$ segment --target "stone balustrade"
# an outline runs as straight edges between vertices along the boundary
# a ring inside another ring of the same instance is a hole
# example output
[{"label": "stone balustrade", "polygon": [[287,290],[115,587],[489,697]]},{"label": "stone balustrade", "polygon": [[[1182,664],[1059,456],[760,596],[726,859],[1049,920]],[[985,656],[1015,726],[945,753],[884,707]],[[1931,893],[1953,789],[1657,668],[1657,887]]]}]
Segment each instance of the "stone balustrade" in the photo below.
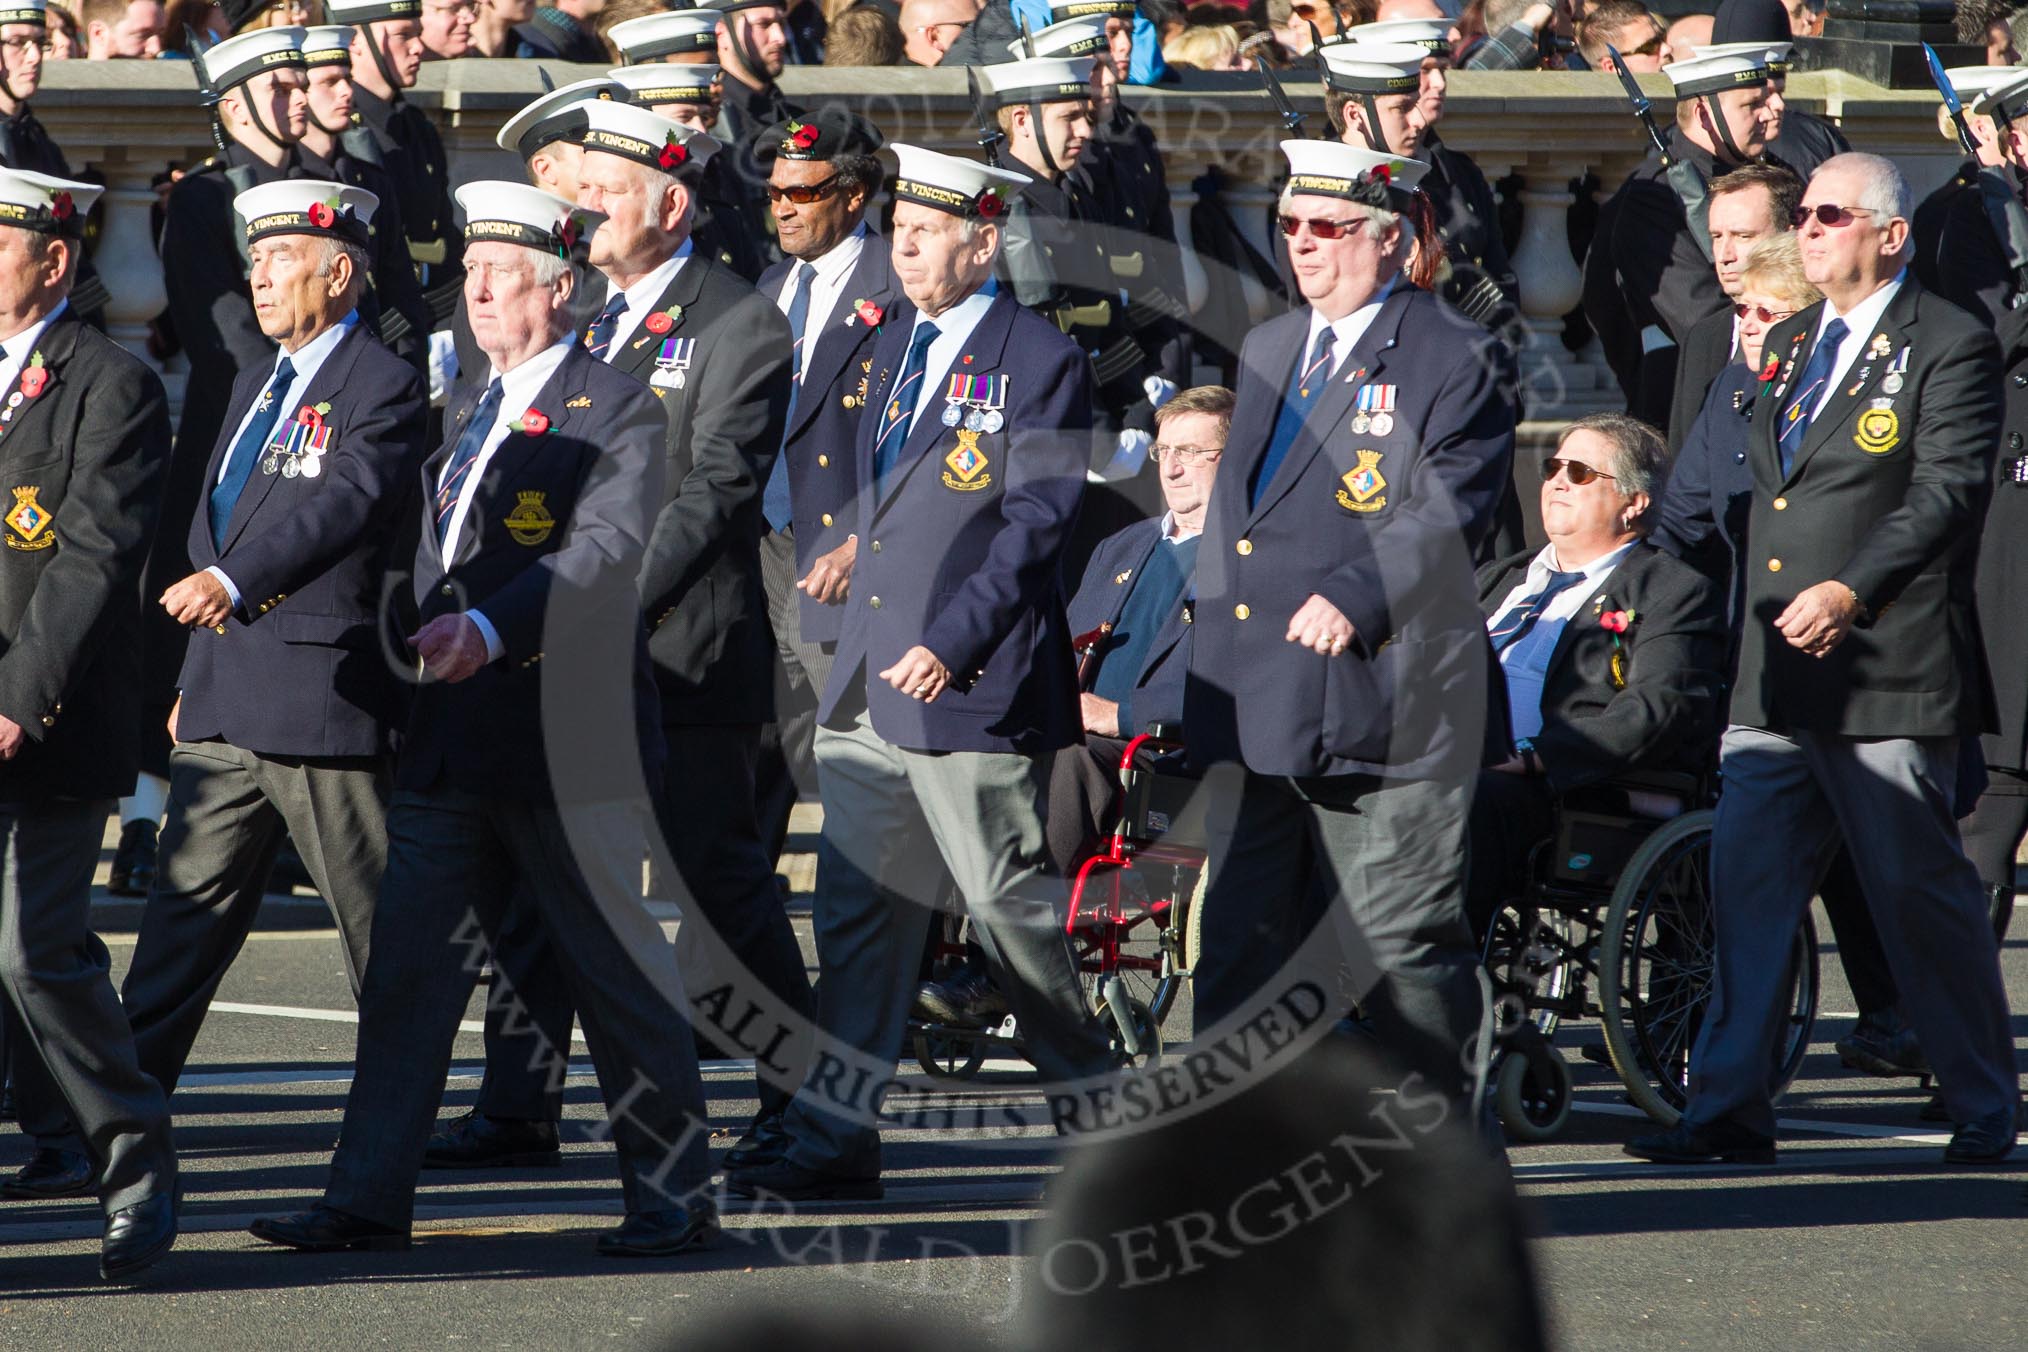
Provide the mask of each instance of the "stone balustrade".
[{"label": "stone balustrade", "polygon": [[[1596,346],[1573,353],[1563,339],[1563,318],[1577,304],[1580,276],[1567,236],[1576,185],[1591,173],[1609,193],[1641,158],[1647,145],[1616,83],[1602,74],[1462,71],[1451,75],[1443,137],[1476,157],[1489,179],[1518,181],[1522,228],[1514,255],[1528,335],[1522,362],[1531,419],[1545,425],[1619,400]],[[113,298],[107,312],[114,337],[145,353],[145,325],[164,305],[160,265],[153,248],[154,177],[171,163],[194,164],[212,151],[188,66],[180,62],[69,62],[49,65],[35,109],[74,166],[95,171],[109,184],[97,261]],[[1179,227],[1187,232],[1193,180],[1214,165],[1227,177],[1226,202],[1257,248],[1272,257],[1269,223],[1283,127],[1254,76],[1193,72],[1178,86],[1128,90],[1128,98],[1156,131],[1166,157]],[[865,114],[895,139],[963,153],[977,138],[963,72],[928,69],[790,68],[784,86],[804,104],[839,101]],[[1789,102],[1836,119],[1856,146],[1888,155],[1902,165],[1921,195],[1945,180],[1958,156],[1935,127],[1935,98],[1919,91],[1888,91],[1844,72],[1799,73],[1789,79]],[[520,165],[493,144],[497,127],[542,88],[535,62],[460,61],[427,65],[412,99],[440,117],[456,181],[492,176],[519,177]],[[1314,135],[1325,123],[1317,85],[1290,83],[1287,91]],[[1664,127],[1671,114],[1667,80],[1653,75],[1643,81]],[[1204,297],[1204,273],[1193,258],[1189,279],[1193,305]],[[558,84],[596,71],[547,64]],[[1263,314],[1267,298],[1251,285],[1249,294]]]}]

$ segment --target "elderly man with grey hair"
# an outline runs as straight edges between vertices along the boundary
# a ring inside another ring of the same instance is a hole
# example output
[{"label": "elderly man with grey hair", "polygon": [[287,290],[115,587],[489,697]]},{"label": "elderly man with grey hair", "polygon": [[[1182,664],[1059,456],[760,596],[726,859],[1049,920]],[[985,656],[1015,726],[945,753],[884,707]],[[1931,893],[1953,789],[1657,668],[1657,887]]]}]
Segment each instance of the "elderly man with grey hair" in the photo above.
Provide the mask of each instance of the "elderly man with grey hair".
[{"label": "elderly man with grey hair", "polygon": [[1515,755],[1481,774],[1471,813],[1467,903],[1479,934],[1503,901],[1519,894],[1529,852],[1553,830],[1552,803],[1576,792],[1609,798],[1611,779],[1637,769],[1699,770],[1707,764],[1716,723],[1725,649],[1724,615],[1717,588],[1699,572],[1644,541],[1668,461],[1667,447],[1655,429],[1621,413],[1602,413],[1571,423],[1542,465],[1541,518],[1550,542],[1540,550],[1489,563],[1479,572],[1480,600],[1503,679],[1492,688],[1502,696]]},{"label": "elderly man with grey hair", "polygon": [[1629,1143],[1629,1153],[1669,1163],[1773,1161],[1775,1118],[1769,1082],[1786,990],[1791,936],[1841,835],[1853,856],[1909,1017],[1935,1071],[1956,1132],[1943,1157],[1951,1164],[1997,1163],[2015,1148],[2018,1087],[2007,1003],[1982,886],[1961,845],[1955,818],[1974,787],[1959,758],[1992,714],[1973,596],[1975,559],[2004,407],[1998,347],[1991,331],[1924,289],[1909,275],[1911,190],[1883,158],[1847,153],[1824,162],[1811,179],[1799,209],[1803,270],[1825,299],[1769,331],[1763,350],[1775,362],[1769,392],[1757,402],[1747,451],[1755,482],[1748,531],[1743,646],[1721,754],[1724,779],[1712,844],[1717,992],[1691,1057],[1690,1100],[1675,1129]]}]

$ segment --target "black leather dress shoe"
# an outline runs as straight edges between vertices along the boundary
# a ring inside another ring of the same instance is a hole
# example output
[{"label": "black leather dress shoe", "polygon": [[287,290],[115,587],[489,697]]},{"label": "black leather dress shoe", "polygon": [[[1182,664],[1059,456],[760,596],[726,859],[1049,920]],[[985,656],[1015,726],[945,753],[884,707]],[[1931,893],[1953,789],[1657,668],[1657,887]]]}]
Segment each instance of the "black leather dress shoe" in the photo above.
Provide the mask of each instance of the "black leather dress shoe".
[{"label": "black leather dress shoe", "polygon": [[308,1211],[255,1220],[249,1227],[249,1233],[267,1242],[308,1252],[332,1252],[354,1249],[407,1251],[411,1246],[411,1234],[320,1204]]},{"label": "black leather dress shoe", "polygon": [[1834,1044],[1844,1065],[1881,1077],[1920,1076],[1931,1074],[1931,1070],[1914,1030],[1892,1009],[1863,1014],[1850,1032]]},{"label": "black leather dress shoe", "polygon": [[1771,1164],[1776,1160],[1775,1140],[1725,1123],[1697,1127],[1680,1121],[1667,1132],[1636,1138],[1622,1147],[1627,1154],[1657,1162],[1674,1164],[1723,1163]]},{"label": "black leather dress shoe", "polygon": [[174,1200],[170,1194],[159,1194],[110,1214],[102,1243],[101,1278],[108,1281],[122,1280],[139,1272],[168,1252],[177,1237],[177,1220]]},{"label": "black leather dress shoe", "polygon": [[111,864],[107,892],[114,896],[145,897],[149,892],[156,873],[157,851],[157,823],[146,820],[135,820],[124,824]]},{"label": "black leather dress shoe", "polygon": [[2015,1149],[2018,1133],[2016,1112],[2011,1108],[1992,1117],[1958,1125],[1943,1155],[1945,1163],[1972,1164],[1994,1164],[2006,1160]]},{"label": "black leather dress shoe", "polygon": [[726,1191],[736,1196],[749,1197],[766,1196],[790,1201],[879,1200],[885,1193],[879,1177],[847,1177],[812,1170],[782,1157],[754,1167],[730,1172],[725,1181]]},{"label": "black leather dress shoe", "polygon": [[756,1118],[741,1137],[723,1156],[722,1165],[727,1170],[747,1169],[782,1158],[788,1146],[789,1137],[779,1114]]},{"label": "black leather dress shoe", "polygon": [[82,1153],[58,1149],[38,1148],[24,1166],[10,1177],[0,1182],[0,1197],[16,1199],[49,1199],[75,1195],[93,1190],[97,1175],[89,1156]]},{"label": "black leather dress shoe", "polygon": [[453,1121],[446,1130],[431,1135],[423,1162],[423,1168],[458,1168],[553,1167],[562,1164],[557,1124],[550,1121],[524,1121],[492,1118],[474,1110]]},{"label": "black leather dress shoe", "polygon": [[999,1021],[1010,1010],[1006,997],[994,984],[989,973],[983,969],[965,969],[948,981],[925,983],[918,992],[914,1007],[936,1022],[965,1027],[984,1027]]},{"label": "black leather dress shoe", "polygon": [[597,1252],[610,1256],[663,1257],[707,1246],[719,1238],[720,1228],[716,1205],[709,1198],[698,1196],[687,1205],[664,1210],[629,1213],[619,1227],[600,1236],[596,1243]]}]

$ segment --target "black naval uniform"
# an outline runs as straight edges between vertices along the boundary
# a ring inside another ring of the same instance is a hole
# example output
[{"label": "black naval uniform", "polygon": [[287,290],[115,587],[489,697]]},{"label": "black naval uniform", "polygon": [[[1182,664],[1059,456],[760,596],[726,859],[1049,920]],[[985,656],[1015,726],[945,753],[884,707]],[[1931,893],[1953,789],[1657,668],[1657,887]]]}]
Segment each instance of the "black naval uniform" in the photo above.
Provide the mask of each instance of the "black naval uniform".
[{"label": "black naval uniform", "polygon": [[372,263],[366,297],[362,298],[362,317],[376,314],[375,333],[393,353],[426,375],[431,318],[414,268],[409,258],[398,188],[385,169],[346,153],[342,144],[334,160],[327,162],[300,146],[296,149],[305,177],[348,184],[373,193],[379,202],[370,225]]},{"label": "black naval uniform", "polygon": [[447,156],[437,127],[422,110],[398,96],[392,102],[355,83],[355,130],[345,138],[346,151],[352,157],[384,168],[395,184],[411,258],[417,267],[434,327],[446,323],[461,294],[463,241],[455,221]]},{"label": "black naval uniform", "polygon": [[1451,272],[1435,289],[1439,296],[1518,349],[1518,281],[1502,237],[1496,202],[1485,176],[1469,156],[1444,144],[1432,130],[1423,137],[1422,156],[1431,166],[1418,185],[1432,203]]},{"label": "black naval uniform", "polygon": [[[721,244],[726,235],[742,231],[757,255],[760,269],[781,258],[766,197],[769,167],[759,154],[760,137],[786,119],[800,116],[807,110],[787,99],[773,80],[758,90],[726,72],[719,124],[713,135],[726,147],[708,163],[701,196],[711,210],[713,243]],[[750,281],[758,279],[758,269],[749,275],[737,257],[726,261]]]},{"label": "black naval uniform", "polygon": [[1967,158],[1949,181],[1918,205],[1911,225],[1915,241],[1913,271],[1924,286],[1991,326],[1997,325],[2013,308],[2020,295],[2021,280],[2009,264],[1981,196],[1978,162]]}]

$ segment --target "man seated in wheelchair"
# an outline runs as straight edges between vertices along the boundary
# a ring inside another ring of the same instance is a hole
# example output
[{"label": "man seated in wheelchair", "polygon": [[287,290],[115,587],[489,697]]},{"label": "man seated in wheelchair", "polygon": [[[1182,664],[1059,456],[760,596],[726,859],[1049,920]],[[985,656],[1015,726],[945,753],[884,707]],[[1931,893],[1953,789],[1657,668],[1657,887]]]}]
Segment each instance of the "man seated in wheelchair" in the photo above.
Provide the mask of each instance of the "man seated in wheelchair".
[{"label": "man seated in wheelchair", "polygon": [[1611,412],[1579,419],[1562,432],[1555,453],[1542,462],[1541,517],[1549,542],[1543,549],[1487,563],[1479,572],[1480,601],[1502,679],[1489,684],[1489,719],[1506,719],[1514,754],[1480,774],[1469,822],[1467,905],[1481,935],[1501,905],[1523,894],[1530,854],[1555,832],[1558,803],[1639,818],[1681,809],[1611,781],[1642,771],[1703,772],[1712,761],[1721,703],[1726,628],[1719,590],[1701,573],[1645,542],[1651,505],[1660,494],[1669,456],[1664,441],[1648,424]]},{"label": "man seated in wheelchair", "polygon": [[[1154,454],[1166,510],[1162,516],[1132,524],[1098,544],[1066,609],[1078,656],[1085,743],[1060,752],[1052,771],[1046,828],[1051,857],[1066,877],[1091,853],[1093,840],[1110,832],[1121,755],[1131,738],[1158,725],[1167,739],[1181,738],[1198,540],[1231,420],[1235,394],[1223,386],[1199,386],[1179,392],[1156,410]],[[1006,1011],[1005,1001],[991,985],[979,956],[968,952],[967,962],[948,981],[924,983],[915,1013],[941,1022],[980,1024]]]}]

